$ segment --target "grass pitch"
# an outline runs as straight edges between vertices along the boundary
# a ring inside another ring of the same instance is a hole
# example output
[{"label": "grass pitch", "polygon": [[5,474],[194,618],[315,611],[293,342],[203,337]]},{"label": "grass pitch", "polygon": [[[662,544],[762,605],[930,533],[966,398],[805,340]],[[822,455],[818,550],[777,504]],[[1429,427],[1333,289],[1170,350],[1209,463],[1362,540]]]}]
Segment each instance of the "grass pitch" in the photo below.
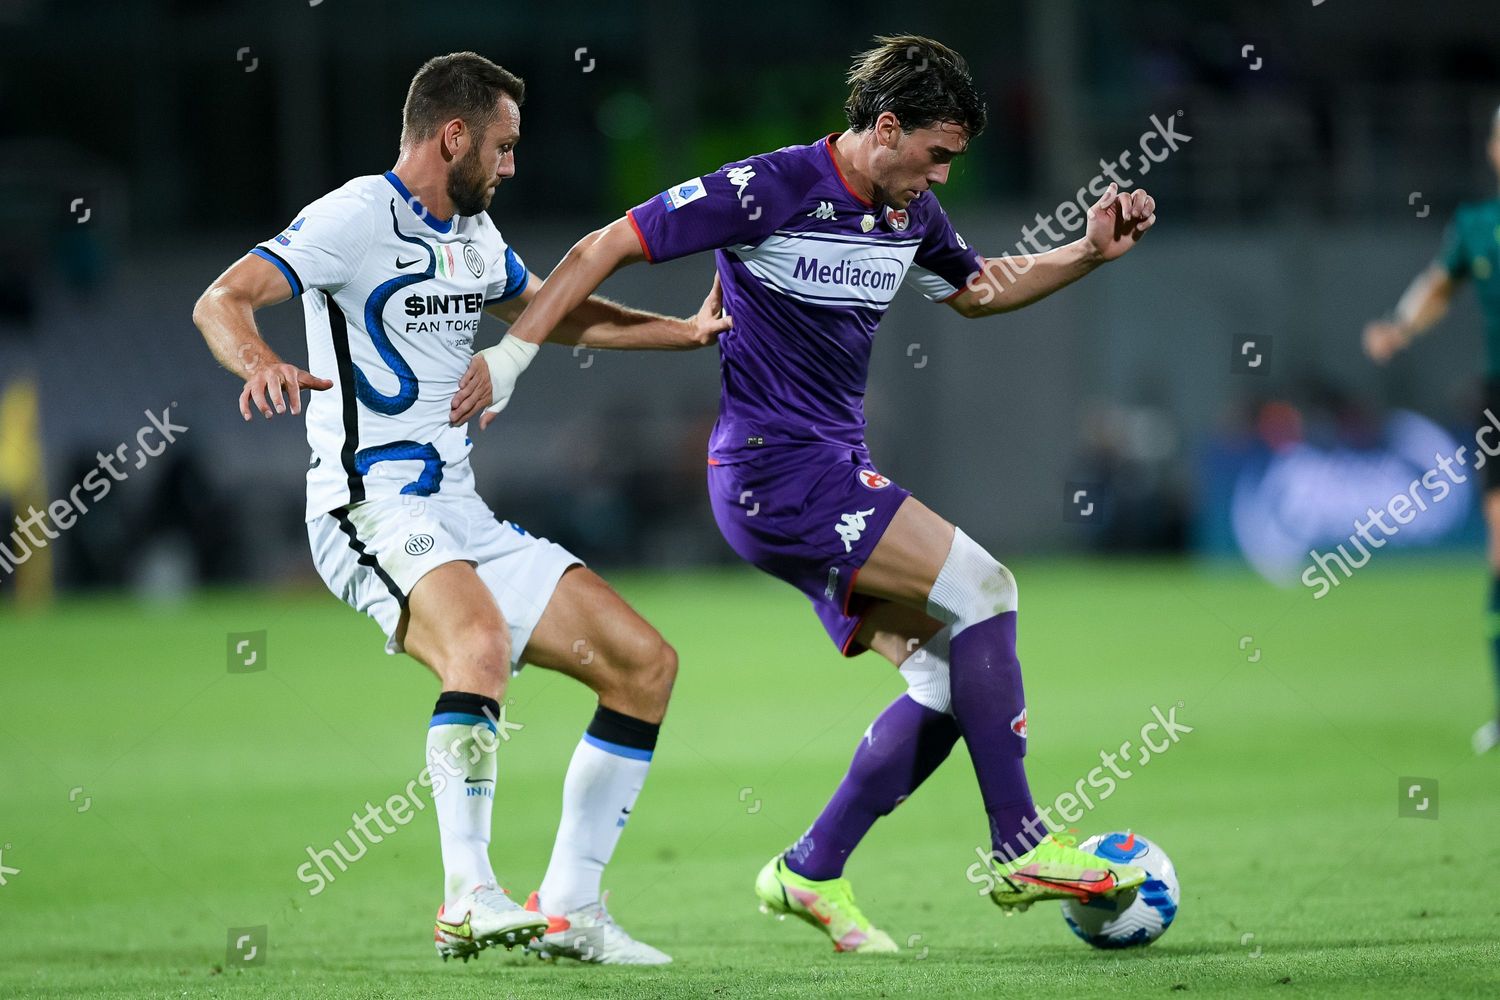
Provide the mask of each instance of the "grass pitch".
[{"label": "grass pitch", "polygon": [[[753,573],[621,577],[616,584],[679,647],[683,668],[651,777],[606,880],[611,908],[627,929],[676,956],[667,969],[605,969],[489,951],[466,966],[437,960],[429,936],[442,881],[431,811],[398,828],[315,897],[295,875],[308,853],[346,835],[353,813],[402,791],[421,767],[424,732],[437,684],[412,660],[384,656],[377,627],[323,593],[210,595],[178,609],[146,609],[117,600],[70,600],[44,616],[0,612],[0,878],[0,996],[522,997],[527,996],[1224,996],[1494,996],[1499,988],[1500,753],[1476,760],[1467,739],[1492,704],[1480,614],[1487,580],[1478,562],[1421,563],[1391,558],[1315,602],[1308,591],[1277,591],[1244,574],[1157,563],[1013,563],[1022,585],[1021,651],[1027,679],[1033,791],[1048,803],[1171,705],[1193,732],[1135,773],[1075,826],[1084,834],[1131,827],[1158,841],[1176,861],[1185,892],[1176,925],[1148,950],[1095,953],[1071,936],[1054,905],[1006,919],[964,877],[986,828],[963,745],[925,787],[874,830],[848,869],[862,906],[905,947],[901,956],[840,956],[803,924],[760,916],[750,888],[758,867],[805,828],[832,790],[867,723],[902,688],[894,671],[873,656],[841,661],[798,594]],[[519,896],[537,885],[548,856],[567,758],[592,710],[589,694],[568,680],[531,668],[513,683],[507,720],[522,725],[502,750],[492,855],[501,878]],[[265,629],[264,671],[228,673],[226,635]],[[259,965],[229,952],[230,928],[267,928]],[[1407,779],[1419,779],[1433,820],[1398,815]]]}]

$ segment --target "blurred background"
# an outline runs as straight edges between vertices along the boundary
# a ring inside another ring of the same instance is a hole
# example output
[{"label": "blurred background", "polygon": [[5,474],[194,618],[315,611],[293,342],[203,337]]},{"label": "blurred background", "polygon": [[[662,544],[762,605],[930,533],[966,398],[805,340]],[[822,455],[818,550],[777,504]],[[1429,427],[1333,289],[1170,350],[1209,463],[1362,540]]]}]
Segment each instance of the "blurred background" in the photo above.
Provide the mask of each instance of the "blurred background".
[{"label": "blurred background", "polygon": [[[1481,361],[1479,313],[1466,293],[1439,331],[1383,370],[1362,357],[1358,334],[1433,256],[1455,206],[1496,193],[1482,148],[1500,97],[1500,22],[1484,4],[1025,1],[701,4],[678,0],[587,5],[493,3],[412,7],[388,2],[0,0],[0,511],[6,523],[69,493],[110,453],[166,412],[183,431],[27,562],[19,589],[28,602],[59,588],[126,587],[165,600],[207,582],[316,583],[302,530],[304,431],[297,417],[243,424],[235,409],[239,382],[216,366],[189,319],[193,301],[215,275],[329,189],[394,163],[405,86],[426,57],[471,48],[521,74],[529,84],[515,179],[498,191],[490,213],[535,272],[545,275],[575,239],[670,185],[742,156],[840,131],[846,64],[879,31],[928,33],[963,51],[989,101],[992,122],[938,194],[971,246],[990,256],[1076,238],[1063,205],[1106,169],[1157,197],[1159,226],[1139,251],[1029,310],[975,323],[906,292],[880,328],[867,402],[871,444],[880,467],[1004,558],[1019,553],[1152,551],[1249,563],[1270,580],[1293,584],[1309,550],[1343,540],[1367,505],[1378,505],[1474,431]],[[622,355],[552,348],[531,369],[503,420],[475,440],[480,491],[496,511],[604,566],[672,567],[732,562],[705,504],[703,452],[717,405],[717,355]],[[708,257],[619,274],[604,291],[632,305],[687,314],[712,279]],[[1479,539],[1475,492],[1466,486],[1400,543],[1464,547]],[[269,340],[291,360],[304,361],[301,308],[290,302],[258,316]],[[0,564],[0,593],[16,592],[18,575]]]}]

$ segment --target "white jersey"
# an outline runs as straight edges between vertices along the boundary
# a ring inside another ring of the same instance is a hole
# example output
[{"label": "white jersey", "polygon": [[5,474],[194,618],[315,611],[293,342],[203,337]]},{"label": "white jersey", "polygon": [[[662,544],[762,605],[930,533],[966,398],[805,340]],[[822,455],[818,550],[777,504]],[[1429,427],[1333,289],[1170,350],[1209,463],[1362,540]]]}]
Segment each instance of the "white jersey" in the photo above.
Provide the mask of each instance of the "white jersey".
[{"label": "white jersey", "polygon": [[283,233],[251,250],[280,268],[305,308],[309,371],[334,381],[333,389],[311,393],[305,416],[312,463],[307,475],[307,519],[370,499],[474,490],[467,428],[449,426],[450,403],[471,360],[483,308],[522,293],[528,282],[528,270],[485,213],[439,221],[409,192],[394,172],[356,178],[308,205]]}]

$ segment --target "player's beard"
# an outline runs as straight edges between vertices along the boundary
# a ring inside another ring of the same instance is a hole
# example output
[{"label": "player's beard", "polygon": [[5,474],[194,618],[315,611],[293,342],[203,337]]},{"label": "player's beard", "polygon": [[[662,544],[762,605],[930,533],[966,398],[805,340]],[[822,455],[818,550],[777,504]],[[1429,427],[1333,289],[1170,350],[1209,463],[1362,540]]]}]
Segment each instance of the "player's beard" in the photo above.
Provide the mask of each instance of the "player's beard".
[{"label": "player's beard", "polygon": [[454,165],[448,175],[447,192],[458,214],[464,216],[478,215],[486,209],[491,199],[490,184],[491,178],[485,170],[479,155],[479,147],[475,143]]}]

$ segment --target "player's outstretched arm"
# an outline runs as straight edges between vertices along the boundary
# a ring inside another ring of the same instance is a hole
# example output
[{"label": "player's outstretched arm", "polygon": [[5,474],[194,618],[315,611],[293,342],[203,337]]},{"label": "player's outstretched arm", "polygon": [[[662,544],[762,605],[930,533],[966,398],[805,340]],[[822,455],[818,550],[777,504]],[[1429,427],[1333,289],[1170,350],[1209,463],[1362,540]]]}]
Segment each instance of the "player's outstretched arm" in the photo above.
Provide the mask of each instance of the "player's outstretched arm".
[{"label": "player's outstretched arm", "polygon": [[1127,253],[1156,222],[1155,201],[1145,190],[1121,193],[1113,183],[1089,211],[1086,235],[1078,241],[1029,258],[1029,266],[1018,266],[1005,257],[986,259],[982,268],[971,275],[964,289],[946,301],[957,311],[970,319],[1012,311],[1033,303],[1069,285],[1098,267]]},{"label": "player's outstretched arm", "polygon": [[622,217],[609,225],[586,236],[575,244],[549,276],[518,318],[508,335],[524,342],[537,346],[549,338],[570,314],[588,299],[605,279],[619,268],[646,259],[627,217]]},{"label": "player's outstretched arm", "polygon": [[[483,430],[507,404],[514,390],[516,381],[544,342],[567,316],[588,298],[608,276],[621,267],[646,258],[627,218],[623,218],[586,236],[573,247],[554,270],[499,344],[479,352],[475,357],[484,359],[488,369],[491,402],[485,407],[480,426]],[[464,422],[475,408],[461,387],[450,415],[450,422],[456,425]],[[466,402],[462,408],[456,408],[461,398]]]},{"label": "player's outstretched arm", "polygon": [[716,272],[710,291],[694,316],[685,318],[669,317],[627,307],[593,294],[563,318],[550,338],[549,342],[603,349],[646,350],[690,350],[714,344],[719,335],[732,327],[732,320],[722,314],[723,304],[722,288]]},{"label": "player's outstretched arm", "polygon": [[1444,266],[1435,262],[1416,277],[1401,298],[1392,317],[1373,321],[1365,326],[1362,339],[1365,352],[1376,364],[1384,364],[1394,355],[1408,346],[1416,337],[1438,323],[1448,311],[1457,283]]},{"label": "player's outstretched arm", "polygon": [[[722,315],[722,289],[716,273],[711,289],[695,316],[685,318],[670,317],[625,306],[598,295],[592,295],[561,319],[547,343],[569,346],[580,345],[596,349],[641,350],[690,350],[714,344],[720,334],[732,327],[732,320]],[[533,275],[521,294],[486,308],[486,313],[513,325],[540,292],[545,282]]]},{"label": "player's outstretched arm", "polygon": [[251,403],[267,418],[287,410],[283,387],[289,390],[291,413],[301,413],[300,389],[326,390],[334,384],[281,360],[259,334],[253,316],[254,310],[287,300],[292,294],[286,278],[274,265],[255,255],[247,254],[217,278],[194,305],[193,320],[220,365],[246,380],[238,405],[245,421],[251,419]]},{"label": "player's outstretched arm", "polygon": [[[722,290],[717,273],[710,291],[694,318],[678,319],[630,309],[598,296],[590,296],[562,320],[548,342],[563,345],[581,345],[602,349],[644,349],[684,350],[710,345],[733,324],[729,317],[722,315]],[[450,405],[450,425],[461,425],[492,404],[492,383],[490,365],[482,350],[475,355]],[[513,324],[544,284],[532,275],[523,294],[486,308],[486,313]],[[481,427],[488,426],[488,420],[481,420]]]}]

